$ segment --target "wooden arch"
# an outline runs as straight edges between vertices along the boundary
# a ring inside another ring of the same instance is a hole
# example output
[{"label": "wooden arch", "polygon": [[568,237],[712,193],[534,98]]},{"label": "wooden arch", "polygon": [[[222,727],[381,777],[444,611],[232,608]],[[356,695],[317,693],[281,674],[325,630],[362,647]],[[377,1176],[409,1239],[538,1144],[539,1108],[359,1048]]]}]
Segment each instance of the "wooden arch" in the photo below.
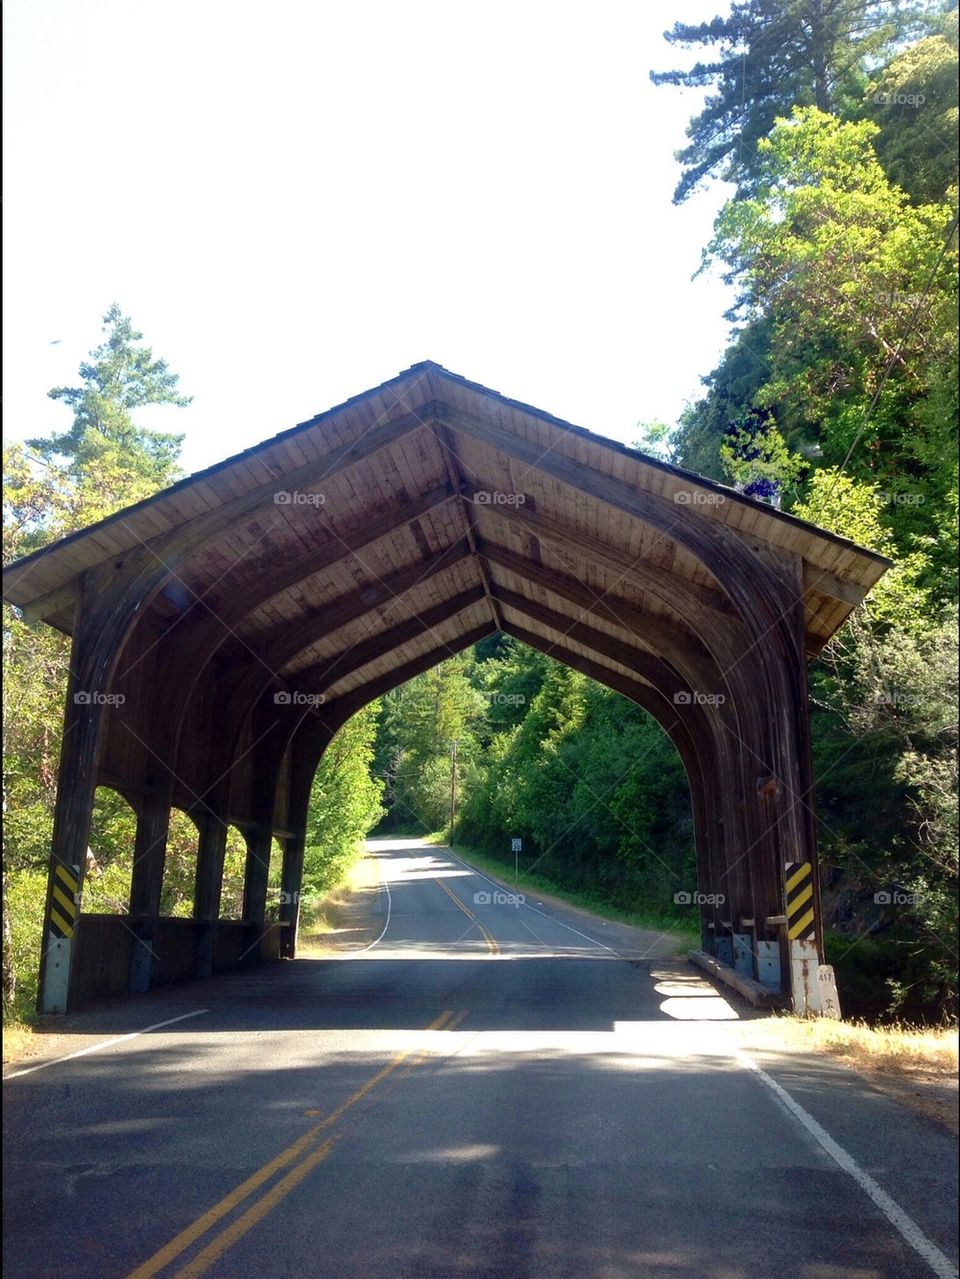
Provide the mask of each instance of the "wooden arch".
[{"label": "wooden arch", "polygon": [[105,783],[132,797],[138,816],[129,923],[139,940],[128,958],[134,989],[190,965],[158,955],[160,889],[170,806],[188,810],[200,828],[193,933],[171,945],[191,948],[201,973],[218,966],[219,904],[226,827],[243,829],[248,848],[244,917],[253,937],[263,933],[269,848],[274,835],[284,843],[284,951],[293,954],[309,784],[323,749],[340,723],[370,699],[488,634],[503,630],[619,690],[651,711],[676,744],[690,779],[702,890],[724,899],[701,912],[705,938],[745,933],[769,942],[784,907],[784,865],[816,860],[805,667],[887,568],[884,558],[711,481],[665,464],[427,363],[10,566],[5,575],[6,598],[30,619],[43,619],[74,637],[52,850],[41,1002],[50,1011],[90,992],[71,969],[84,922],[57,902],[66,877],[76,879],[79,900],[94,789]]}]

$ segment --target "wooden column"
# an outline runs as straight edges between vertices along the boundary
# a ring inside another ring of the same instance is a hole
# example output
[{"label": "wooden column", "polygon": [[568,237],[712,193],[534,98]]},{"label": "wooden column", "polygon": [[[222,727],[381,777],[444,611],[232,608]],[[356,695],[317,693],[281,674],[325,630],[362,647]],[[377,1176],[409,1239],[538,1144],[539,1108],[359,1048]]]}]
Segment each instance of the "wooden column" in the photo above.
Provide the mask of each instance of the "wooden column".
[{"label": "wooden column", "polygon": [[242,961],[247,966],[256,966],[260,960],[260,943],[264,929],[268,883],[273,839],[272,824],[258,823],[244,831],[247,852],[245,865],[242,916],[248,934]]},{"label": "wooden column", "polygon": [[199,977],[212,977],[217,927],[220,906],[225,850],[228,827],[226,822],[212,812],[205,812],[195,817],[199,832],[193,915],[200,925],[197,944],[197,968]]},{"label": "wooden column", "polygon": [[169,786],[159,789],[150,789],[145,792],[137,820],[130,900],[130,926],[136,938],[131,959],[130,992],[137,993],[148,990],[158,957],[153,949],[159,916],[170,815],[170,801]]},{"label": "wooden column", "polygon": [[104,641],[87,592],[83,592],[77,611],[66,699],[44,917],[37,1004],[39,1013],[67,1012],[70,1000],[71,961],[79,923],[81,894],[97,779],[96,764],[110,666],[108,644]]}]

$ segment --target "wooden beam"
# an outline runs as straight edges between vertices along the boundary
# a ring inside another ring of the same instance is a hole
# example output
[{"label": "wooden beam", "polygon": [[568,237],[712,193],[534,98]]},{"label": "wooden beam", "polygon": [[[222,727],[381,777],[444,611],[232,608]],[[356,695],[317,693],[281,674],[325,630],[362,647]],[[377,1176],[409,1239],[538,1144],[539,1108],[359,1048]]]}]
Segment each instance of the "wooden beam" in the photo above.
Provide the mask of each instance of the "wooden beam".
[{"label": "wooden beam", "polygon": [[[91,569],[112,565],[116,572],[126,569],[129,576],[137,579],[141,588],[151,593],[194,552],[252,515],[263,506],[274,503],[276,493],[282,489],[289,492],[315,489],[323,481],[368,460],[413,432],[429,427],[441,405],[429,400],[409,412],[362,431],[358,439],[291,470],[287,470],[212,508],[178,523],[166,531],[146,540],[138,536],[135,545],[118,554],[103,556]],[[20,580],[30,573],[38,558],[61,546],[57,544],[24,558],[4,570],[5,590],[13,602],[18,603]],[[122,529],[126,520],[136,514],[144,504],[140,503],[109,518],[112,527]],[[97,526],[62,539],[64,543],[95,534]]]},{"label": "wooden beam", "polygon": [[613,476],[601,473],[590,466],[559,453],[555,447],[545,449],[540,443],[522,437],[479,417],[448,406],[437,416],[456,432],[518,460],[531,470],[541,472],[618,511],[639,519],[684,546],[705,563],[709,563],[711,550],[717,555],[723,549],[735,553],[740,548],[736,530],[691,508],[690,504],[679,504]]},{"label": "wooden beam", "polygon": [[21,608],[22,617],[27,622],[44,621],[68,613],[75,607],[79,597],[79,578],[75,577],[67,584],[32,601]]},{"label": "wooden beam", "polygon": [[[441,423],[435,423],[433,428],[440,447],[451,483],[458,492],[462,493],[465,487],[460,460],[450,433]],[[498,629],[502,629],[502,619],[494,597],[488,568],[482,557],[478,556],[478,564],[485,591],[490,602],[492,618]],[[469,505],[464,506],[466,536],[472,549],[476,554],[476,522]]]},{"label": "wooden beam", "polygon": [[627,601],[608,593],[601,596],[575,579],[542,565],[537,565],[512,551],[481,539],[477,549],[489,562],[509,570],[523,579],[533,582],[582,609],[586,613],[601,616],[629,634],[642,637],[660,653],[678,648],[702,658],[704,649],[698,638],[684,627],[646,612]]},{"label": "wooden beam", "polygon": [[246,519],[264,505],[273,505],[277,491],[293,492],[314,489],[323,482],[387,449],[406,436],[429,425],[435,414],[435,406],[426,404],[417,409],[364,431],[356,441],[266,481],[208,511],[193,517],[181,526],[150,540],[146,545],[164,561],[176,566],[196,550]]},{"label": "wooden beam", "polygon": [[[304,554],[291,557],[274,566],[268,575],[216,610],[204,601],[189,608],[182,618],[172,620],[166,632],[169,643],[178,629],[176,659],[178,663],[186,656],[192,670],[199,660],[204,666],[222,642],[226,641],[247,615],[308,577],[332,568],[413,520],[444,506],[457,496],[449,483],[430,490],[415,501],[401,504],[386,514],[344,534],[330,534]],[[184,625],[191,612],[199,608],[205,611],[199,619]]]},{"label": "wooden beam", "polygon": [[322,635],[331,633],[357,620],[366,614],[397,599],[435,575],[461,562],[473,553],[466,538],[456,543],[435,553],[425,561],[419,561],[366,587],[359,587],[331,601],[300,622],[279,624],[258,646],[248,646],[253,666],[276,672]]},{"label": "wooden beam", "polygon": [[[576,559],[612,567],[621,575],[632,577],[643,589],[655,594],[674,609],[679,593],[695,600],[698,605],[720,615],[728,624],[737,620],[725,596],[719,591],[694,583],[628,554],[611,544],[580,530],[575,530],[535,509],[532,500],[512,505],[483,505],[484,513],[503,519],[530,532]],[[472,507],[478,490],[473,486],[465,485],[461,493],[462,500]]]},{"label": "wooden beam", "polygon": [[502,587],[496,587],[498,601],[504,606],[542,623],[560,634],[627,668],[669,697],[687,687],[682,678],[661,659],[653,656],[647,651],[600,632],[580,621],[558,612],[527,597]]},{"label": "wooden beam", "polygon": [[805,594],[815,592],[857,608],[863,601],[868,589],[843,580],[834,574],[804,561],[803,566],[803,589]]},{"label": "wooden beam", "polygon": [[324,712],[333,711],[340,723],[374,699],[388,692],[452,656],[496,633],[496,627],[486,623],[465,633],[448,644],[440,646],[365,684],[360,688],[340,696],[324,706]]},{"label": "wooden beam", "polygon": [[395,649],[429,631],[486,598],[486,594],[482,585],[477,585],[454,596],[403,621],[389,630],[372,636],[364,641],[356,643],[316,665],[284,677],[287,684],[300,684],[311,691],[319,691],[344,678]]}]

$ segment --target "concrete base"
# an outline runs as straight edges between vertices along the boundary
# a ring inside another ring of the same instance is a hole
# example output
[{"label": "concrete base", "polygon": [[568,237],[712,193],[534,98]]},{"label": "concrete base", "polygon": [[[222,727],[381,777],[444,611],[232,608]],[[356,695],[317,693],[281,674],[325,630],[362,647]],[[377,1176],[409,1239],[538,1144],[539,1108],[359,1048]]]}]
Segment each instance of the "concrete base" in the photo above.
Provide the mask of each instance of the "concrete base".
[{"label": "concrete base", "polygon": [[820,962],[815,940],[792,940],[790,944],[791,970],[791,981],[794,1013],[801,1016],[819,1016],[823,1013],[818,975]]},{"label": "concrete base", "polygon": [[783,996],[778,992],[770,990],[751,978],[742,975],[729,966],[699,950],[695,950],[688,953],[690,961],[716,979],[729,986],[754,1006],[763,1008],[782,1006],[785,1002]]},{"label": "concrete base", "polygon": [[733,947],[733,967],[741,975],[753,979],[754,973],[753,939],[752,934],[746,933],[733,933],[732,937]]}]

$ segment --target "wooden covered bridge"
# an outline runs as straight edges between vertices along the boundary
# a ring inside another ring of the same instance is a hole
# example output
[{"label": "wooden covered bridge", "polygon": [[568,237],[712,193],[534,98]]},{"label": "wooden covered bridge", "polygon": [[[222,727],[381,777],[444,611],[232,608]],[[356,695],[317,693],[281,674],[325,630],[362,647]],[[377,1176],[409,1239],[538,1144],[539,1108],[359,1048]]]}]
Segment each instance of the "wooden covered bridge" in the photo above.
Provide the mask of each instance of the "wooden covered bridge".
[{"label": "wooden covered bridge", "polygon": [[[12,565],[4,575],[7,601],[73,636],[40,974],[40,1008],[58,1012],[91,996],[295,952],[308,797],[317,762],[338,726],[373,698],[499,630],[614,688],[650,712],[673,741],[689,779],[701,893],[704,949],[756,980],[791,993],[791,968],[821,956],[806,666],[884,572],[886,559],[728,488],[642,455],[427,363]],[[136,840],[128,916],[86,916],[79,910],[92,807],[99,785],[115,788],[137,812]],[[159,916],[169,818],[175,806],[193,818],[198,839],[193,919]],[[247,849],[242,921],[219,919],[225,841],[230,824],[242,830]],[[270,853],[275,838],[283,846],[280,923],[265,923]]]}]

